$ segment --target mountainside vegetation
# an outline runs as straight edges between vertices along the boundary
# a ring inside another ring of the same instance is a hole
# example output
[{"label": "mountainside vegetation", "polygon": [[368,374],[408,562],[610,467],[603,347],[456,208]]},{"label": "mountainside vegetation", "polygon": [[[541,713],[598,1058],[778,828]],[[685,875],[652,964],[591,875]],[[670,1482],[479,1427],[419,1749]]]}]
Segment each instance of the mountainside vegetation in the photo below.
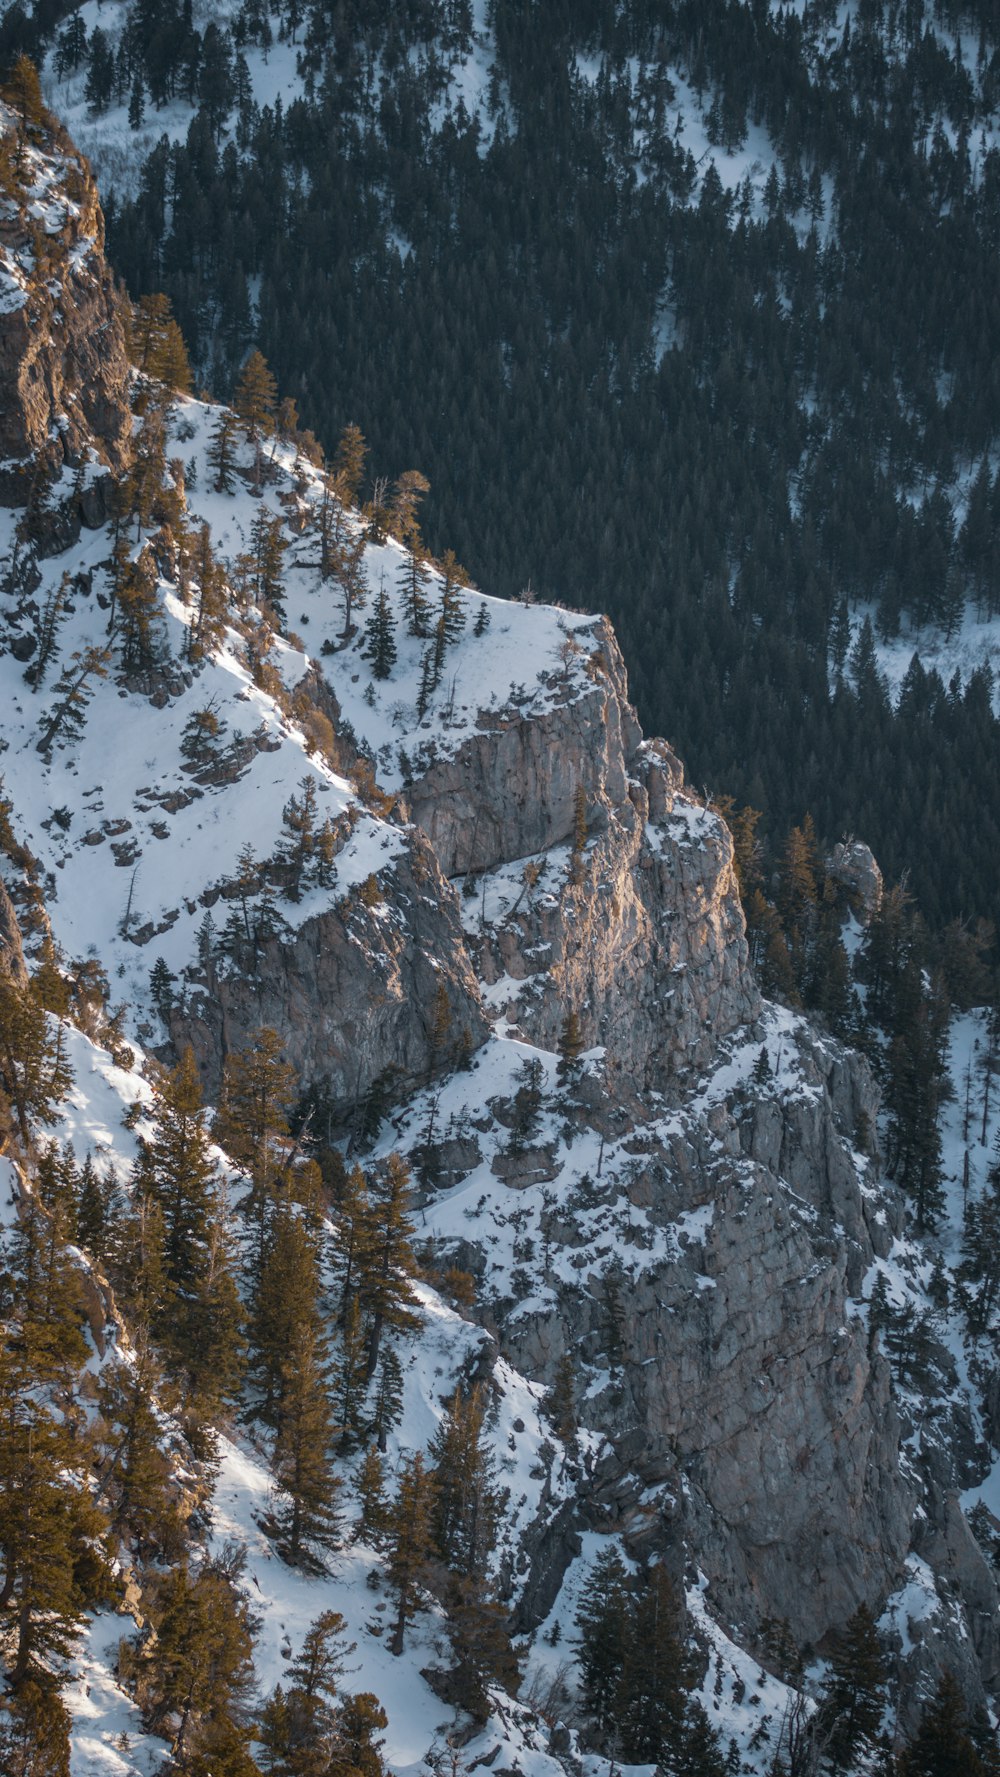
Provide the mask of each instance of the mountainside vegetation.
[{"label": "mountainside vegetation", "polygon": [[[451,544],[473,573],[510,597],[529,585],[574,605],[607,608],[621,635],[642,720],[677,742],[696,780],[761,810],[773,847],[809,811],[825,841],[862,834],[894,880],[904,873],[930,922],[999,916],[994,860],[1000,836],[994,684],[974,663],[949,683],[915,665],[895,710],[856,612],[891,639],[903,624],[956,631],[964,611],[1000,612],[996,254],[1000,245],[999,42],[990,5],[866,0],[845,19],[830,3],[778,8],[759,0],[554,6],[529,0],[426,0],[407,6],[246,5],[199,30],[178,0],[158,0],[86,35],[78,12],[57,30],[42,9],[19,27],[64,76],[84,67],[91,114],[127,103],[147,124],[182,99],[194,115],[153,149],[132,192],[113,195],[108,220],[112,258],[134,294],[168,291],[202,382],[226,395],[255,343],[328,452],[348,422],[358,422],[371,446],[369,493],[416,463],[429,481],[423,524],[432,549]],[[271,46],[299,70],[285,94],[259,104],[246,58]]]},{"label": "mountainside vegetation", "polygon": [[[110,287],[94,184],[22,56],[0,95],[0,375],[14,445],[0,493],[0,1581],[0,1769],[14,1777],[381,1777],[386,1767],[465,1777],[483,1766],[547,1777],[636,1765],[669,1777],[976,1777],[997,1771],[998,1594],[1000,1039],[991,924],[881,875],[865,845],[828,850],[814,821],[691,790],[668,744],[642,738],[614,635],[603,617],[482,593],[434,529],[433,475],[395,463],[373,475],[357,423],[320,445],[308,380],[226,327],[224,304],[172,287],[167,260],[190,191],[165,193],[155,281],[131,302]],[[232,110],[236,36],[264,26],[121,8],[119,48],[80,42],[80,13],[4,24],[87,64],[89,104],[200,102],[190,137],[217,152]],[[435,41],[472,60],[475,21],[459,2],[439,14],[286,10],[278,27],[303,45],[301,129],[343,81],[339,129],[372,109],[366,63],[421,82]],[[918,710],[958,746],[976,722],[984,774],[995,725],[987,673],[947,693],[911,669],[898,713],[889,707],[870,619],[851,638],[841,592],[833,706],[898,737]],[[555,110],[570,45],[569,116],[588,92],[606,124],[610,77],[587,60],[609,26],[631,90],[652,62],[663,20],[593,8],[547,27]],[[781,218],[727,217],[725,193],[660,188],[637,161],[618,198],[648,214],[633,247],[721,207],[715,251]],[[488,167],[538,14],[488,14],[503,55]],[[754,129],[698,33],[688,43],[721,140]],[[776,640],[742,586],[753,552],[715,589],[731,620]],[[604,387],[619,411],[664,369],[638,352]],[[581,281],[617,183],[596,162]],[[871,9],[858,24],[912,49],[916,15]],[[633,280],[607,251],[607,328],[634,298]],[[545,319],[548,352],[573,335],[583,284]],[[192,397],[192,363],[232,382],[232,407]],[[751,16],[770,53],[801,28],[756,6]],[[385,92],[378,124],[351,141],[372,155],[393,122]],[[237,180],[254,164],[262,117],[230,161]],[[744,43],[747,109],[770,87]],[[353,189],[382,212],[386,164]],[[796,534],[830,546],[796,491]],[[323,170],[317,145],[296,194],[313,197]],[[823,40],[831,58],[852,53],[855,27]],[[805,647],[805,595],[784,638]],[[206,226],[189,262],[210,273]]]}]

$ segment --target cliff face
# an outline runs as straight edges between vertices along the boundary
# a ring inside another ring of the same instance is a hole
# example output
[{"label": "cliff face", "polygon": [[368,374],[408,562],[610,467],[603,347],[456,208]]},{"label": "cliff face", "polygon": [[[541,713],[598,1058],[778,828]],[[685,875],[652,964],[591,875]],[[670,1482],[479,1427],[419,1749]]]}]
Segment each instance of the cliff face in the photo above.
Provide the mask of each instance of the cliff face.
[{"label": "cliff face", "polygon": [[[366,549],[367,583],[390,588],[399,661],[376,683],[363,634],[346,637],[315,563],[322,484],[290,447],[276,446],[269,510],[288,514],[287,608],[310,641],[271,636],[265,672],[236,599],[219,649],[191,663],[192,604],[177,579],[176,550],[153,544],[159,650],[155,670],[93,682],[82,731],[39,754],[57,674],[26,694],[21,641],[66,568],[73,578],[58,640],[62,658],[108,645],[110,532],[35,568],[36,584],[4,609],[0,666],[19,823],[48,891],[53,934],[68,958],[94,954],[131,1008],[129,1037],[169,1058],[191,1042],[211,1098],[227,1056],[264,1024],[280,1033],[288,1060],[356,1138],[362,1101],[392,1106],[373,1148],[410,1150],[421,1191],[422,1238],[475,1277],[484,1378],[510,1363],[535,1385],[552,1384],[562,1355],[572,1356],[583,1454],[563,1451],[559,1488],[532,1520],[512,1505],[504,1556],[509,1595],[531,1629],[555,1600],[584,1528],[618,1532],[633,1553],[666,1557],[679,1580],[702,1578],[709,1609],[756,1650],[765,1617],[785,1618],[798,1641],[818,1644],[863,1601],[876,1612],[904,1591],[918,1557],[941,1604],[899,1635],[899,1659],[959,1667],[970,1692],[997,1679],[996,1585],[951,1494],[979,1471],[973,1435],[963,1460],[898,1411],[868,1306],[875,1274],[903,1244],[902,1208],[855,1145],[876,1123],[877,1099],[867,1066],[791,1013],[763,1004],[749,968],[729,830],[686,786],[668,745],[642,739],[615,638],[604,620],[462,595],[465,624],[446,661],[447,694],[428,704],[426,640],[407,627],[395,543]],[[5,305],[0,313],[0,435],[9,501],[28,497],[40,461],[51,474],[89,454],[111,477],[128,464],[127,366],[90,178],[68,151],[0,212]],[[259,511],[251,446],[238,446],[233,495],[217,501],[208,450],[218,410],[179,400],[172,441],[195,467],[187,524],[216,523],[234,557],[245,549]],[[220,726],[208,763],[191,764],[190,725],[211,711]],[[329,855],[293,858],[308,792],[314,841],[325,815]],[[556,1069],[571,1012],[590,1061]],[[0,949],[16,930],[0,889]],[[380,793],[375,779],[405,794],[409,818]]]},{"label": "cliff face", "polygon": [[[44,140],[44,154],[29,142],[23,152],[21,173],[0,197],[0,383],[4,396],[0,409],[0,504],[21,505],[40,483],[88,460],[120,475],[128,464],[131,423],[128,396],[129,373],[119,305],[103,254],[104,228],[95,183],[85,163],[66,140]],[[83,517],[92,524],[105,516],[100,487],[84,494]],[[0,103],[0,130],[8,139],[15,134],[14,113]]]},{"label": "cliff face", "polygon": [[[212,979],[169,1017],[174,1049],[192,1044],[210,1097],[217,1092],[226,1055],[246,1045],[252,1033],[263,1025],[277,1029],[303,1086],[320,1085],[334,1114],[348,1120],[378,1081],[389,1098],[399,1098],[425,1082],[429,1074],[479,1046],[487,1032],[477,984],[462,939],[456,903],[422,834],[412,831],[404,850],[382,876],[371,903],[356,895],[304,922],[291,939],[264,943],[251,968],[213,971]],[[447,1029],[439,1039],[433,1026],[440,988],[448,995]]]}]

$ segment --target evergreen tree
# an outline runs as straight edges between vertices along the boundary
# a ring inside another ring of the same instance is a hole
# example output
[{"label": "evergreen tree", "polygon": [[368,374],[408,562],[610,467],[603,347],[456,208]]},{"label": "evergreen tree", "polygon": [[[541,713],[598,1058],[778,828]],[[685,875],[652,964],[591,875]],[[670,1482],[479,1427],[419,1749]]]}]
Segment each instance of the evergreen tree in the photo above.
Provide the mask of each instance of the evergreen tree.
[{"label": "evergreen tree", "polygon": [[367,624],[365,652],[372,663],[373,676],[377,679],[384,680],[389,678],[397,657],[396,645],[394,640],[392,611],[383,578]]},{"label": "evergreen tree", "polygon": [[492,1456],[484,1436],[485,1398],[480,1387],[474,1387],[465,1398],[457,1390],[429,1449],[434,1495],[432,1530],[438,1554],[448,1567],[466,1578],[483,1574],[495,1541],[498,1507]]},{"label": "evergreen tree", "polygon": [[445,552],[440,564],[442,581],[440,615],[440,620],[444,644],[450,646],[456,642],[465,624],[466,614],[460,593],[470,586],[469,578],[450,548]]},{"label": "evergreen tree", "polygon": [[253,1412],[268,1426],[276,1429],[287,1384],[287,1356],[303,1327],[319,1338],[318,1300],[320,1285],[316,1236],[299,1213],[286,1204],[277,1209],[268,1227],[261,1268],[254,1282],[248,1326],[249,1345],[248,1376]]},{"label": "evergreen tree", "polygon": [[823,1741],[832,1773],[848,1773],[855,1767],[859,1752],[872,1748],[880,1729],[885,1702],[885,1666],[874,1621],[867,1608],[861,1604],[835,1639],[830,1658],[830,1669],[824,1683],[817,1720],[817,1738]]},{"label": "evergreen tree", "polygon": [[68,1424],[57,1422],[33,1396],[41,1375],[28,1342],[19,1353],[0,1348],[0,1614],[9,1648],[8,1683],[16,1698],[29,1685],[48,1693],[63,1681],[88,1603],[87,1579],[103,1572],[101,1542],[104,1526],[91,1503],[81,1465],[85,1451],[75,1445]]},{"label": "evergreen tree", "polygon": [[207,458],[209,466],[215,473],[214,487],[217,493],[231,493],[234,488],[234,476],[236,453],[236,416],[229,408],[222,408],[211,437]]},{"label": "evergreen tree", "polygon": [[252,1690],[254,1621],[238,1584],[241,1562],[228,1550],[218,1560],[205,1562],[195,1574],[183,1560],[166,1571],[156,1589],[153,1623],[157,1635],[132,1651],[124,1669],[140,1678],[147,1728],[168,1737],[176,1766],[196,1777],[253,1777],[256,1769],[250,1753],[254,1730],[248,1704]]},{"label": "evergreen tree", "polygon": [[288,1115],[296,1099],[295,1069],[281,1059],[283,1044],[275,1031],[262,1026],[245,1049],[228,1055],[224,1068],[221,1094],[213,1135],[249,1180],[249,1191],[241,1207],[255,1227],[254,1269],[259,1269],[270,1215],[275,1201],[287,1157]]},{"label": "evergreen tree", "polygon": [[631,1639],[631,1616],[627,1573],[617,1548],[612,1545],[600,1552],[582,1589],[576,1619],[579,1636],[579,1662],[584,1706],[598,1727],[616,1740]]},{"label": "evergreen tree", "polygon": [[175,1499],[169,1460],[160,1446],[161,1431],[154,1404],[163,1379],[149,1348],[141,1343],[131,1357],[103,1367],[98,1402],[102,1425],[99,1435],[102,1458],[101,1492],[108,1505],[110,1529],[129,1542],[140,1562],[155,1558],[169,1561],[177,1558],[183,1548],[183,1528]]},{"label": "evergreen tree", "polygon": [[390,1516],[389,1503],[385,1488],[385,1465],[377,1444],[370,1444],[367,1449],[356,1478],[354,1492],[361,1510],[353,1532],[354,1540],[362,1540],[377,1548],[381,1547],[389,1527]]},{"label": "evergreen tree", "polygon": [[34,659],[25,672],[25,677],[35,693],[40,689],[47,671],[56,653],[59,629],[64,619],[69,592],[70,575],[67,569],[62,575],[58,585],[50,589],[46,596],[39,623],[38,646]]},{"label": "evergreen tree", "polygon": [[462,1575],[452,1574],[445,1589],[445,1605],[456,1663],[452,1676],[455,1700],[477,1725],[485,1724],[490,1712],[490,1687],[495,1684],[510,1694],[515,1694],[520,1680],[519,1664],[511,1643],[505,1610],[488,1591],[481,1575]]},{"label": "evergreen tree", "polygon": [[77,1188],[73,1240],[101,1264],[106,1259],[109,1245],[111,1214],[110,1191],[108,1181],[99,1174],[88,1152],[81,1169]]},{"label": "evergreen tree", "polygon": [[425,553],[417,541],[413,541],[404,559],[399,576],[399,586],[407,616],[407,634],[417,638],[426,638],[429,632],[430,599],[427,590],[430,584],[430,574]]},{"label": "evergreen tree", "polygon": [[433,1480],[426,1470],[422,1454],[418,1452],[406,1464],[401,1475],[397,1495],[392,1508],[389,1551],[387,1563],[388,1576],[396,1598],[396,1614],[390,1645],[392,1654],[399,1655],[404,1651],[405,1630],[417,1608],[419,1589],[426,1579],[432,1544],[431,1517],[433,1506]]},{"label": "evergreen tree", "polygon": [[359,1284],[362,1309],[367,1328],[366,1380],[370,1380],[377,1368],[383,1331],[389,1327],[402,1331],[413,1330],[421,1324],[415,1310],[417,1300],[410,1281],[415,1267],[410,1240],[413,1228],[406,1214],[405,1201],[409,1186],[409,1170],[400,1155],[393,1152],[387,1161],[385,1175],[372,1195],[370,1233],[364,1254]]},{"label": "evergreen tree", "polygon": [[963,1257],[957,1273],[969,1329],[974,1335],[987,1332],[1000,1296],[1000,1196],[995,1189],[967,1203],[963,1229]]},{"label": "evergreen tree", "polygon": [[367,1426],[367,1432],[375,1437],[379,1451],[384,1452],[387,1446],[388,1434],[402,1417],[404,1387],[402,1366],[396,1353],[389,1347],[383,1346],[378,1363],[377,1380]]},{"label": "evergreen tree", "polygon": [[43,723],[37,744],[38,753],[49,753],[58,738],[62,745],[81,738],[83,730],[83,714],[95,692],[90,679],[107,679],[110,650],[88,647],[71,655],[55,683],[55,702],[48,720]]},{"label": "evergreen tree", "polygon": [[286,1557],[294,1566],[311,1559],[307,1544],[336,1549],[341,1539],[341,1515],[337,1500],[340,1487],[330,1457],[334,1429],[328,1391],[328,1363],[326,1347],[312,1319],[302,1321],[296,1328],[283,1365],[271,1470],[284,1496],[273,1513]]},{"label": "evergreen tree", "polygon": [[673,1759],[686,1738],[688,1668],[679,1631],[679,1615],[675,1592],[665,1568],[659,1563],[650,1570],[637,1602],[625,1677],[625,1698],[619,1712],[624,1756],[634,1763],[657,1762],[665,1772],[670,1772]]},{"label": "evergreen tree", "polygon": [[308,1629],[300,1655],[286,1667],[286,1686],[279,1686],[265,1704],[259,1728],[262,1768],[276,1777],[328,1777],[342,1750],[341,1716],[335,1702],[346,1655],[352,1650],[343,1646],[344,1619],[337,1611],[326,1611]]},{"label": "evergreen tree", "polygon": [[142,1160],[140,1187],[159,1211],[163,1233],[162,1258],[164,1288],[151,1325],[174,1374],[184,1378],[187,1393],[211,1414],[232,1392],[239,1370],[241,1316],[222,1211],[219,1186],[193,1051],[188,1047],[178,1065],[158,1082],[154,1103],[155,1129]]},{"label": "evergreen tree", "polygon": [[254,568],[254,592],[258,604],[268,607],[281,618],[284,613],[283,561],[289,547],[287,539],[283,535],[283,520],[263,506],[255,517],[251,529],[251,549]]},{"label": "evergreen tree", "polygon": [[268,433],[273,429],[277,395],[276,381],[259,349],[255,348],[249,355],[241,373],[234,398],[235,411],[244,424],[251,441],[257,441],[262,431]]},{"label": "evergreen tree", "polygon": [[934,1697],[924,1708],[916,1731],[906,1745],[899,1759],[899,1777],[984,1777],[998,1766],[995,1756],[989,1764],[983,1760],[969,1735],[969,1721],[963,1697],[954,1676],[946,1670],[940,1680]]},{"label": "evergreen tree", "polygon": [[345,504],[356,504],[364,473],[368,447],[360,430],[353,422],[344,428],[337,446],[333,467],[333,472],[340,496]]},{"label": "evergreen tree", "polygon": [[352,1293],[345,1307],[340,1346],[335,1368],[335,1391],[340,1432],[340,1449],[348,1450],[361,1434],[364,1395],[367,1385],[365,1340],[358,1294]]}]

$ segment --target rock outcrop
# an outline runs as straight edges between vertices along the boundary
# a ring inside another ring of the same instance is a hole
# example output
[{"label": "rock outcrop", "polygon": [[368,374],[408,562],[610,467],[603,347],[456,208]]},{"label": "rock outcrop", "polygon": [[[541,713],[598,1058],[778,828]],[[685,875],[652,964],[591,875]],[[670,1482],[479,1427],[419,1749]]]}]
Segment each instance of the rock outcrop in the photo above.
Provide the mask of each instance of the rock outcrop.
[{"label": "rock outcrop", "polygon": [[413,818],[429,835],[445,875],[479,873],[558,845],[572,834],[577,793],[583,790],[591,823],[600,826],[628,801],[628,765],[642,739],[637,717],[628,700],[625,669],[616,640],[606,619],[594,626],[589,689],[542,715],[526,715],[509,705],[501,711],[480,710],[478,733],[466,739],[454,754],[431,765],[408,789]]},{"label": "rock outcrop", "polygon": [[482,978],[492,990],[490,999],[531,1042],[555,1050],[566,1015],[576,1011],[584,1044],[605,1047],[608,1067],[636,1088],[662,1088],[676,1071],[706,1066],[721,1040],[758,1013],[761,999],[748,968],[744,925],[733,869],[732,840],[723,822],[683,792],[679,767],[669,766],[655,745],[643,745],[627,760],[627,793],[617,805],[601,805],[601,822],[579,856],[564,849],[539,875],[530,871],[521,905],[473,939]]},{"label": "rock outcrop", "polygon": [[[398,1098],[482,1043],[487,1029],[477,985],[463,941],[455,895],[443,879],[425,836],[411,829],[406,850],[378,879],[380,899],[351,894],[336,906],[304,921],[291,938],[263,943],[252,969],[213,973],[212,980],[169,1016],[170,1034],[176,1050],[192,1045],[209,1095],[216,1096],[225,1059],[263,1025],[276,1028],[303,1087],[317,1085],[329,1100],[333,1115],[349,1119],[377,1082],[388,1098]],[[435,1003],[442,985],[448,1000],[447,1031],[435,1031]]]},{"label": "rock outcrop", "polygon": [[[74,469],[89,461],[119,475],[128,465],[131,433],[129,377],[119,299],[103,254],[104,226],[95,184],[85,162],[55,125],[30,132],[21,157],[22,172],[0,196],[0,386],[5,394],[0,409],[0,503],[10,506],[38,500],[40,490],[67,466]],[[84,477],[75,497],[76,522],[102,523],[106,513],[99,482]],[[0,132],[13,136],[17,122],[9,108],[0,104]],[[64,524],[50,528],[57,548],[72,539]]]}]

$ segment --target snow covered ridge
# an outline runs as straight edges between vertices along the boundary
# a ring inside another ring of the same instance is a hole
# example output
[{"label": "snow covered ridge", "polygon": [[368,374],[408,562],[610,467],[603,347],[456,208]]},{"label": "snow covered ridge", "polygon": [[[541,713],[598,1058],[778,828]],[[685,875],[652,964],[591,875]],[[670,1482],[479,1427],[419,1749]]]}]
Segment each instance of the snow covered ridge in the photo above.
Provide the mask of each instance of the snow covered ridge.
[{"label": "snow covered ridge", "polygon": [[[972,1367],[934,1405],[972,1427],[966,1450],[938,1437],[925,1475],[921,1407],[891,1381],[871,1307],[879,1274],[902,1302],[925,1284],[870,1145],[876,1097],[866,1066],[791,1014],[763,1006],[749,974],[727,831],[689,791],[667,746],[640,738],[613,638],[600,618],[484,597],[447,558],[420,580],[418,551],[399,542],[401,488],[363,517],[329,485],[290,424],[262,438],[219,407],[161,395],[138,379],[129,475],[94,525],[81,522],[81,488],[99,467],[69,464],[31,507],[0,512],[0,667],[3,865],[33,960],[51,969],[50,933],[89,1035],[62,1027],[75,1079],[53,1131],[127,1181],[158,1102],[142,1049],[172,1060],[193,1042],[213,1097],[221,1065],[273,1025],[305,1086],[327,1177],[292,1220],[316,1223],[324,1254],[322,1324],[342,1380],[348,1340],[337,1306],[345,1174],[359,1155],[376,1181],[402,1153],[412,1165],[414,1240],[422,1259],[410,1324],[386,1337],[402,1372],[400,1416],[385,1436],[393,1480],[436,1439],[457,1385],[488,1390],[485,1431],[501,1501],[491,1571],[528,1663],[519,1701],[491,1685],[485,1721],[473,1722],[447,1689],[455,1637],[430,1589],[397,1657],[384,1549],[356,1538],[361,1451],[337,1457],[350,1509],[343,1546],[293,1568],[273,1527],[285,1493],[264,1459],[274,1440],[264,1420],[223,1427],[217,1485],[192,1557],[196,1567],[235,1539],[247,1549],[239,1592],[262,1614],[256,1681],[269,1692],[322,1610],[339,1610],[353,1642],[349,1688],[382,1697],[391,1768],[422,1772],[455,1757],[541,1777],[575,1769],[584,1690],[574,1620],[600,1550],[615,1546],[634,1576],[669,1573],[694,1693],[744,1772],[770,1770],[805,1699],[743,1650],[774,1667],[761,1619],[786,1617],[796,1644],[827,1642],[863,1603],[880,1613],[893,1655],[885,1720],[909,1726],[942,1667],[957,1668],[972,1697],[993,1669],[993,1627],[976,1615],[994,1585],[948,1489],[988,1486],[989,1455]],[[109,1613],[91,1623],[68,1700],[74,1717],[74,1774],[155,1770],[164,1752],[117,1679],[114,1650],[126,1624]],[[126,1353],[115,1337],[87,1360],[96,1373]],[[250,1214],[236,1222],[245,1256],[254,1239]],[[214,1155],[219,1183],[239,1168]],[[608,1770],[606,1738],[590,1769]]]}]

